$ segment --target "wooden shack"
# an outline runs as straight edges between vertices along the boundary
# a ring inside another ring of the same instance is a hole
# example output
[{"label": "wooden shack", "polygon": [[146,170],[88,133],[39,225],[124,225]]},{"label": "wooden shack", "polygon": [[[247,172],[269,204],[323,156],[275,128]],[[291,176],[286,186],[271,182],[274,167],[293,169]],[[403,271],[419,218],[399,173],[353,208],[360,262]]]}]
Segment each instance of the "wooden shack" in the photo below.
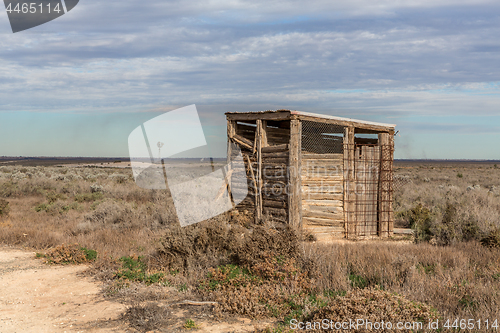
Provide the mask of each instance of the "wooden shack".
[{"label": "wooden shack", "polygon": [[[332,237],[358,238],[376,236],[387,237],[393,234],[392,183],[393,179],[394,125],[288,110],[255,112],[227,112],[228,162],[232,162],[231,180],[228,184],[230,191],[236,194],[240,191],[248,189],[248,195],[234,209],[253,213],[257,221],[268,216],[314,234],[317,238]],[[236,162],[240,152],[243,156],[243,162]]]}]

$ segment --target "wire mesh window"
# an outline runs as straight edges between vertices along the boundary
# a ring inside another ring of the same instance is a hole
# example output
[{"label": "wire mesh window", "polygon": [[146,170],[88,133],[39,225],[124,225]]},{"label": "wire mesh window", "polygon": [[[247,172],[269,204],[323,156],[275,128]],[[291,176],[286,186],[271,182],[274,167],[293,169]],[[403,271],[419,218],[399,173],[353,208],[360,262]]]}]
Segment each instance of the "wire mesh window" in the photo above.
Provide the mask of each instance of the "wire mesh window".
[{"label": "wire mesh window", "polygon": [[323,154],[339,154],[343,153],[343,148],[344,126],[333,124],[328,124],[311,121],[302,121],[302,146],[301,148],[303,152]]}]

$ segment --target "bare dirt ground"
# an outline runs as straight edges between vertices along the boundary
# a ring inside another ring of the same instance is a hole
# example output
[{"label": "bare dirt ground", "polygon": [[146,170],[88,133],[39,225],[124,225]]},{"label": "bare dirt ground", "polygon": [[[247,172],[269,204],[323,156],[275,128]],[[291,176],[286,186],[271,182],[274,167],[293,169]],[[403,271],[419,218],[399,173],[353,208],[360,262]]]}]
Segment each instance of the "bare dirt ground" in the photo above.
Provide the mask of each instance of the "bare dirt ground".
[{"label": "bare dirt ground", "polygon": [[91,327],[103,321],[117,319],[125,309],[124,305],[103,299],[99,294],[100,288],[99,284],[88,277],[83,277],[80,273],[88,267],[84,265],[49,266],[34,258],[34,253],[10,248],[0,247],[0,332],[121,332],[125,331],[125,327],[95,328]]},{"label": "bare dirt ground", "polygon": [[[0,246],[0,333],[21,332],[51,333],[68,332],[138,332],[127,325],[126,321],[119,319],[128,307],[115,300],[107,298],[101,293],[101,283],[96,281],[82,273],[89,267],[85,265],[68,265],[60,266],[44,264],[41,260],[35,259],[35,253],[8,247]],[[186,318],[194,318],[199,328],[195,331],[201,333],[210,332],[223,333],[232,332],[253,332],[256,327],[264,327],[267,323],[253,321],[243,318],[235,318],[229,322],[216,322],[209,313],[201,311],[200,307],[193,307],[183,306],[169,311],[169,326],[153,332],[189,332],[182,327]],[[160,301],[160,305],[169,306]]]}]

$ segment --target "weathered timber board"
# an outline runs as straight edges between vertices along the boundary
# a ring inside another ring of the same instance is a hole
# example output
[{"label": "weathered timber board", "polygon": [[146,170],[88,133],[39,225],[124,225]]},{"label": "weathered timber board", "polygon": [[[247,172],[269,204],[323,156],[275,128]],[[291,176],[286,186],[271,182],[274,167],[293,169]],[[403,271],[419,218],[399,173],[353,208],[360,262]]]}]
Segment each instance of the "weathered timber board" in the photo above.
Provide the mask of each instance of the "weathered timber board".
[{"label": "weathered timber board", "polygon": [[314,183],[342,183],[343,181],[343,176],[341,175],[321,176],[316,176],[302,175],[301,179],[303,184]]},{"label": "weathered timber board", "polygon": [[262,151],[263,153],[282,152],[288,152],[288,149],[289,145],[287,144],[283,144],[281,145],[276,145],[264,147],[263,146]]},{"label": "weathered timber board", "polygon": [[338,200],[343,202],[343,193],[318,193],[304,192],[303,190],[302,195],[302,200],[321,200],[319,201],[326,200]]},{"label": "weathered timber board", "polygon": [[322,200],[318,200],[304,199],[303,197],[302,201],[303,207],[304,205],[311,206],[326,206],[343,207],[343,201],[341,200],[326,200],[328,199]]},{"label": "weathered timber board", "polygon": [[265,159],[272,158],[288,158],[289,154],[288,152],[271,152],[267,153],[262,153],[262,157]]},{"label": "weathered timber board", "polygon": [[287,206],[287,205],[286,201],[282,201],[272,200],[266,199],[268,198],[264,196],[263,201],[263,207],[280,208],[286,208]]},{"label": "weathered timber board", "polygon": [[305,230],[311,233],[315,236],[318,241],[333,239],[339,239],[344,237],[344,228],[337,227],[317,226],[305,226],[304,229]]},{"label": "weathered timber board", "polygon": [[304,210],[302,211],[303,217],[308,217],[319,218],[335,220],[342,220],[343,218],[343,211],[339,213],[321,212],[312,211],[308,210]]},{"label": "weathered timber board", "polygon": [[287,215],[287,211],[284,209],[275,208],[269,207],[263,207],[263,210],[265,214],[269,214],[275,216],[285,216]]},{"label": "weathered timber board", "polygon": [[343,154],[311,154],[305,153],[303,154],[302,155],[302,160],[320,160],[324,159],[335,160],[343,160]]},{"label": "weathered timber board", "polygon": [[343,209],[342,205],[330,206],[309,205],[302,202],[303,204],[303,209],[304,213],[305,211],[309,212],[313,214],[315,213],[328,214],[334,214],[343,213]]},{"label": "weathered timber board", "polygon": [[342,194],[343,190],[342,186],[331,187],[327,186],[318,186],[314,185],[306,186],[302,185],[302,196],[312,195],[333,194]]},{"label": "weathered timber board", "polygon": [[328,180],[321,179],[315,180],[302,179],[302,186],[341,186],[342,184],[342,179]]},{"label": "weathered timber board", "polygon": [[324,226],[337,227],[343,230],[343,226],[344,222],[343,220],[337,220],[320,218],[304,217],[303,216],[303,220],[304,226]]}]

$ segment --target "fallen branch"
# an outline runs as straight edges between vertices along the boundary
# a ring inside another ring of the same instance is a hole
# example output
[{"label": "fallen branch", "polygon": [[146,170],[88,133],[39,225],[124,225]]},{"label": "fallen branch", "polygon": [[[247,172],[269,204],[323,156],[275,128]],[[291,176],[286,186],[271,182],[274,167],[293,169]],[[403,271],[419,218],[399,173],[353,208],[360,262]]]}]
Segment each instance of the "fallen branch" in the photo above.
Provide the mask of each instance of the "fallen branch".
[{"label": "fallen branch", "polygon": [[219,302],[205,301],[195,301],[185,300],[183,301],[178,303],[170,304],[171,305],[194,305],[198,306],[205,305],[217,305],[218,303]]}]

